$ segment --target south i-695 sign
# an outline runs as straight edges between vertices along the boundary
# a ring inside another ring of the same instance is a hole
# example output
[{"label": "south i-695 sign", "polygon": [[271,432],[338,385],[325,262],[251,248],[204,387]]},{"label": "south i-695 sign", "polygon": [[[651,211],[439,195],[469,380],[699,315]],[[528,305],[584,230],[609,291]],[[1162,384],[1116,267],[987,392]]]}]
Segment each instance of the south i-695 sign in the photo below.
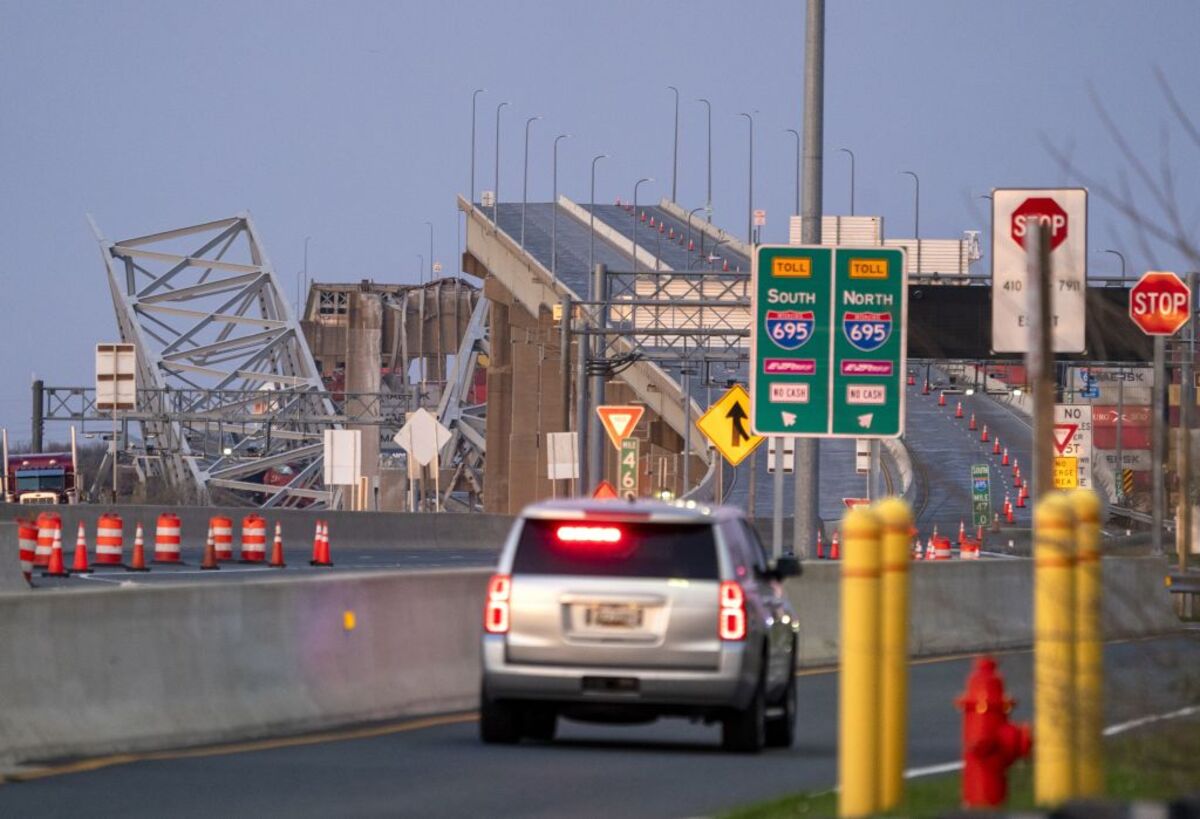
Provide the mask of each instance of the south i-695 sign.
[{"label": "south i-695 sign", "polygon": [[753,270],[753,315],[751,369],[751,426],[756,433],[764,435],[873,438],[898,436],[903,432],[907,305],[904,250],[895,248],[775,245],[755,247]]}]

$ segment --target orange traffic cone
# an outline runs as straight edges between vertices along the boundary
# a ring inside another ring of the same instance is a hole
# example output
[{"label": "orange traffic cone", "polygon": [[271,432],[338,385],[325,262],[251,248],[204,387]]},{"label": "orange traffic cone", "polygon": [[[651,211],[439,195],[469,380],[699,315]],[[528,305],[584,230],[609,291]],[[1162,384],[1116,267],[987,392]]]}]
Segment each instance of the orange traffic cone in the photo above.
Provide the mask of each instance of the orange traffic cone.
[{"label": "orange traffic cone", "polygon": [[988,429],[986,423],[982,427],[980,442],[986,443],[989,439]]},{"label": "orange traffic cone", "polygon": [[65,568],[62,554],[61,529],[55,530],[52,548],[47,567],[42,573],[42,577],[68,577],[69,573]]},{"label": "orange traffic cone", "polygon": [[958,401],[956,405],[956,408],[954,416],[956,419],[960,419],[964,417],[962,402]]},{"label": "orange traffic cone", "polygon": [[999,513],[994,513],[992,525],[991,530],[994,533],[1000,533],[1000,517]]},{"label": "orange traffic cone", "polygon": [[928,380],[925,380],[923,384],[922,393],[924,395],[929,395],[931,390],[931,386]]},{"label": "orange traffic cone", "polygon": [[927,542],[924,558],[926,560],[936,560],[935,539],[936,535],[931,535]]},{"label": "orange traffic cone", "polygon": [[281,524],[277,521],[270,560],[268,566],[272,568],[285,568],[286,564],[283,557],[283,546],[281,528]]},{"label": "orange traffic cone", "polygon": [[219,570],[220,566],[217,560],[214,543],[213,529],[210,523],[208,528],[202,562],[200,568],[203,570]]},{"label": "orange traffic cone", "polygon": [[1002,466],[1008,466],[1010,463],[1008,449],[1004,447],[1001,463]]},{"label": "orange traffic cone", "polygon": [[984,538],[984,529],[982,525],[978,526],[977,525],[976,541],[982,545]]},{"label": "orange traffic cone", "polygon": [[1025,508],[1026,504],[1025,499],[1025,495],[1019,491],[1016,506],[1018,508]]},{"label": "orange traffic cone", "polygon": [[317,539],[314,545],[314,558],[310,562],[310,566],[325,567],[332,567],[333,563],[331,559],[330,548],[327,525],[325,522],[318,522],[317,527]]},{"label": "orange traffic cone", "polygon": [[1014,521],[1013,512],[1013,508],[1011,502],[1010,497],[1006,494],[1004,505],[1004,511],[1006,523],[1011,525]]},{"label": "orange traffic cone", "polygon": [[834,560],[840,559],[840,553],[839,532],[835,530],[832,537],[830,550],[829,559]]},{"label": "orange traffic cone", "polygon": [[147,572],[151,569],[145,563],[143,529],[141,522],[139,521],[136,526],[134,543],[131,562],[126,568],[127,571],[134,572]]},{"label": "orange traffic cone", "polygon": [[962,545],[966,537],[965,532],[965,524],[964,520],[960,518],[960,525],[958,533],[958,545]]},{"label": "orange traffic cone", "polygon": [[652,215],[649,220],[649,226],[651,227],[655,227],[656,221],[655,223],[655,219]]},{"label": "orange traffic cone", "polygon": [[970,416],[968,428],[971,431],[977,431],[977,425],[976,418],[974,412]]},{"label": "orange traffic cone", "polygon": [[1023,479],[1021,487],[1019,494],[1027,499],[1029,497],[1028,484],[1027,480]]},{"label": "orange traffic cone", "polygon": [[1001,450],[1000,441],[998,437],[993,439],[993,445],[992,454],[996,455],[1000,454]]},{"label": "orange traffic cone", "polygon": [[946,407],[946,401],[944,392],[940,392],[938,399],[938,407]]},{"label": "orange traffic cone", "polygon": [[907,385],[914,386],[916,382],[915,378],[915,374],[909,371],[907,378]]},{"label": "orange traffic cone", "polygon": [[82,520],[78,526],[77,540],[74,554],[72,572],[76,574],[87,574],[91,572],[88,562],[85,526]]},{"label": "orange traffic cone", "polygon": [[1013,473],[1013,484],[1014,488],[1019,488],[1021,485],[1021,474],[1019,468],[1015,466]]},{"label": "orange traffic cone", "polygon": [[816,536],[816,559],[825,559],[824,546],[821,529],[818,529]]}]

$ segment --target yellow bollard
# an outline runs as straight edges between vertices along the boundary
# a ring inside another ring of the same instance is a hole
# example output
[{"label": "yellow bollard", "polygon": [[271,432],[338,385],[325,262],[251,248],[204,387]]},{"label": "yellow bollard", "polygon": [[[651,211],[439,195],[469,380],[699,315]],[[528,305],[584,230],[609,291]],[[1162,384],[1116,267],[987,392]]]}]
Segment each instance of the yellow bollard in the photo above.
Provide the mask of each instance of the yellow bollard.
[{"label": "yellow bollard", "polygon": [[1102,588],[1100,556],[1100,501],[1093,491],[1080,489],[1071,492],[1069,496],[1076,519],[1075,610],[1075,644],[1074,648],[1076,720],[1076,798],[1096,798],[1104,795],[1104,772],[1102,738],[1103,658],[1099,607]]},{"label": "yellow bollard", "polygon": [[1075,763],[1073,749],[1075,739],[1074,666],[1074,515],[1070,502],[1062,492],[1050,492],[1038,502],[1034,515],[1034,698],[1035,720],[1034,747],[1034,780],[1035,802],[1040,805],[1056,805],[1072,797],[1075,789]]},{"label": "yellow bollard", "polygon": [[903,773],[905,766],[907,734],[908,640],[909,601],[908,594],[912,515],[908,505],[898,498],[888,498],[873,506],[882,526],[882,580],[880,699],[880,757],[879,810],[887,811],[898,807],[903,799]]},{"label": "yellow bollard", "polygon": [[879,704],[878,678],[880,639],[880,522],[875,512],[857,506],[845,515],[842,525],[841,608],[839,699],[839,817],[869,816],[879,810],[878,768]]}]

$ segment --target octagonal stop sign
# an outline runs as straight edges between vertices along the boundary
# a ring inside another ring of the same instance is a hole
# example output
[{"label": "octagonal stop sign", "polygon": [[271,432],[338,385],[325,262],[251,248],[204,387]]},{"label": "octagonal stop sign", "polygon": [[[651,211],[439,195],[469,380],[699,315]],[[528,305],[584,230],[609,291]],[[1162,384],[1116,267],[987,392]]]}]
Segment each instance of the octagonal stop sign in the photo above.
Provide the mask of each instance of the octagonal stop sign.
[{"label": "octagonal stop sign", "polygon": [[1151,271],[1144,274],[1130,291],[1129,312],[1131,318],[1146,335],[1173,335],[1189,320],[1191,312],[1191,301],[1189,288],[1174,272]]},{"label": "octagonal stop sign", "polygon": [[1055,250],[1066,240],[1068,233],[1068,215],[1053,197],[1030,197],[1013,211],[1011,219],[1012,239],[1025,249],[1025,237],[1039,223],[1043,222],[1049,225],[1051,233],[1050,249]]}]

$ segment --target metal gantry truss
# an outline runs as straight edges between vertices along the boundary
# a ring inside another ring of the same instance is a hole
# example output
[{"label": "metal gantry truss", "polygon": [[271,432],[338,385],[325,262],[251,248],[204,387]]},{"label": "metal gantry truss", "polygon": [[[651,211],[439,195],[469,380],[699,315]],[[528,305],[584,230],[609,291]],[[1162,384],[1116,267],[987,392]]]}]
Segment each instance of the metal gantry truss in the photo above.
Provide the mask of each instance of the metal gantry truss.
[{"label": "metal gantry truss", "polygon": [[[187,500],[269,506],[322,505],[328,496],[321,484],[322,430],[337,425],[335,407],[329,399],[297,319],[282,292],[250,215],[244,213],[225,219],[116,242],[107,241],[92,223],[104,260],[121,339],[136,344],[141,395],[162,396],[164,407],[138,407],[143,440],[160,456],[154,462],[162,478]],[[247,414],[259,423],[244,423]]]}]

